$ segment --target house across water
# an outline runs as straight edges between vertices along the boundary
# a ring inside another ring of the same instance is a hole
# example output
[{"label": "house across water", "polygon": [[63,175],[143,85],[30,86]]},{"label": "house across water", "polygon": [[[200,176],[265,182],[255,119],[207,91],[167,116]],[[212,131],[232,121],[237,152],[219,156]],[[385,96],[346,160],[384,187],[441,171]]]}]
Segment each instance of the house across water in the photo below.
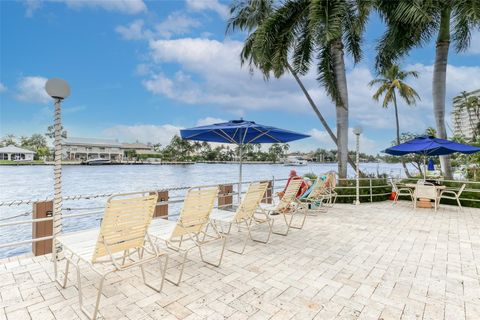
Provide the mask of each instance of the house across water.
[{"label": "house across water", "polygon": [[34,159],[35,152],[30,150],[17,147],[13,145],[8,145],[8,146],[0,148],[0,160],[24,161],[33,161]]}]

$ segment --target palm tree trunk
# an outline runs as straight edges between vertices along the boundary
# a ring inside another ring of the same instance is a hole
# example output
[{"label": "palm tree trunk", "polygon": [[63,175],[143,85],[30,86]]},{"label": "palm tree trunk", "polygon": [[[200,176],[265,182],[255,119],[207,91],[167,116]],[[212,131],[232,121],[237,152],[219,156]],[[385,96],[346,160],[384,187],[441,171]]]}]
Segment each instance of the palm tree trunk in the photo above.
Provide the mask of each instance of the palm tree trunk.
[{"label": "palm tree trunk", "polygon": [[348,92],[345,69],[343,46],[341,39],[339,39],[333,42],[330,49],[333,57],[334,71],[333,69],[337,88],[340,98],[336,105],[337,136],[337,141],[338,151],[337,155],[338,161],[338,170],[339,178],[347,178],[348,141]]},{"label": "palm tree trunk", "polygon": [[[400,130],[399,125],[398,108],[397,103],[395,90],[393,90],[393,99],[395,112],[396,126],[396,136],[397,144],[400,144]],[[411,176],[406,165],[404,160],[402,156],[401,158],[401,162],[404,169],[405,173],[408,178],[411,178]]]},{"label": "palm tree trunk", "polygon": [[[287,62],[287,67],[297,82],[308,101],[310,105],[320,121],[327,132],[337,147],[338,147],[338,145],[337,138],[331,129],[323,116],[316,105],[308,92],[298,76],[292,67]],[[354,161],[349,157],[348,156],[347,162],[352,166],[353,170],[357,171],[356,170],[356,166]]]},{"label": "palm tree trunk", "polygon": [[[444,8],[441,14],[440,28],[436,46],[435,59],[432,88],[434,113],[436,124],[438,138],[446,139],[447,135],[445,123],[445,106],[446,84],[446,76],[448,55],[450,40],[450,22],[451,8]],[[441,165],[445,178],[452,179],[452,172],[450,158],[447,156],[440,156]]]}]

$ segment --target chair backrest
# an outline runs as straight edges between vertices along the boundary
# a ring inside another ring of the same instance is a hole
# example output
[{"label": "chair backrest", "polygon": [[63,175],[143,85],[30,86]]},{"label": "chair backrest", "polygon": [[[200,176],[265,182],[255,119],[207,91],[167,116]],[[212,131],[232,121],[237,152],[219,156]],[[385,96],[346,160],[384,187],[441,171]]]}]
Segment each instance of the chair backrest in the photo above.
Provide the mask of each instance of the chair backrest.
[{"label": "chair backrest", "polygon": [[460,197],[465,188],[466,188],[466,184],[462,184],[462,185],[457,193],[457,197]]},{"label": "chair backrest", "polygon": [[275,211],[280,212],[284,212],[290,209],[291,204],[296,201],[296,197],[299,191],[302,184],[303,180],[299,179],[297,180],[291,180],[287,187],[285,191],[285,193],[275,209]]},{"label": "chair backrest", "polygon": [[327,187],[333,190],[334,189],[336,188],[337,179],[336,176],[336,172],[332,171],[329,174],[328,172],[327,178],[328,184],[327,182]]},{"label": "chair backrest", "polygon": [[325,181],[320,178],[317,178],[313,189],[312,189],[307,197],[307,199],[316,199],[320,197],[326,193],[326,179]]},{"label": "chair backrest", "polygon": [[152,219],[157,202],[157,194],[151,194],[144,192],[121,194],[114,195],[108,198],[100,229],[99,236],[97,241],[92,259],[93,264],[99,258],[106,256],[112,257],[115,253],[122,252],[131,249],[141,248],[144,244],[148,227]]},{"label": "chair backrest", "polygon": [[239,221],[243,219],[248,219],[252,217],[257,209],[267,190],[269,182],[263,182],[259,183],[251,183],[241,203],[236,212],[235,216],[235,220]]},{"label": "chair backrest", "polygon": [[428,183],[424,184],[417,184],[415,191],[416,198],[436,199],[437,197],[437,191],[436,187],[432,184],[431,183]]},{"label": "chair backrest", "polygon": [[209,221],[209,217],[218,196],[219,188],[217,187],[211,188],[189,189],[185,198],[182,209],[175,228],[172,233],[171,237],[175,237],[197,233],[203,230],[206,225]]}]

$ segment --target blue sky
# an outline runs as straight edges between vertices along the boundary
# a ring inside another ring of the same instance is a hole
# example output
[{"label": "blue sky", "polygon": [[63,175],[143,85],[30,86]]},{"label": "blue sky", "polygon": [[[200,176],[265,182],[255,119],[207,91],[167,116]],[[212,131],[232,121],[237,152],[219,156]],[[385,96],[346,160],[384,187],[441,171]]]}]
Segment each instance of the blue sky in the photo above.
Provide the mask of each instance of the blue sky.
[{"label": "blue sky", "polygon": [[[81,1],[65,0],[45,1],[0,1],[0,135],[12,133],[18,136],[45,132],[52,121],[52,103],[43,90],[45,79],[52,77],[62,77],[70,83],[73,95],[64,102],[63,124],[70,136],[108,138],[166,144],[179,128],[242,117],[250,120],[312,134],[312,138],[292,144],[292,150],[304,150],[334,147],[290,74],[265,82],[258,72],[251,75],[245,67],[241,68],[238,55],[245,34],[224,35],[229,2],[212,0],[169,1],[115,0],[109,1],[95,0]],[[371,100],[372,90],[366,85],[374,76],[373,65],[375,41],[385,28],[376,16],[371,16],[363,44],[365,59],[355,67],[347,57],[347,70],[350,104],[350,127],[361,125],[364,129],[362,148],[365,152],[376,153],[389,145],[394,136],[393,109],[385,110]],[[420,71],[420,79],[410,81],[423,99],[415,107],[407,107],[400,103],[401,115],[400,122],[402,131],[421,132],[434,125],[431,92],[433,44],[415,50],[402,61],[402,68]],[[463,90],[480,89],[480,35],[477,31],[473,36],[470,51],[458,54],[451,50],[448,69],[447,92],[447,113],[451,108],[451,98]],[[303,80],[331,126],[335,126],[335,108],[316,81],[313,69]]]}]

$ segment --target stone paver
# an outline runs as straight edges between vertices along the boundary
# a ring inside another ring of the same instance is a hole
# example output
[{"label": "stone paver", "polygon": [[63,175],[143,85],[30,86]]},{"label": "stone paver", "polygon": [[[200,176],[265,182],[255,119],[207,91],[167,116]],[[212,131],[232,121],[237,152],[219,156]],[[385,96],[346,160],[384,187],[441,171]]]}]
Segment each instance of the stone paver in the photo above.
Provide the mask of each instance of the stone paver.
[{"label": "stone paver", "polygon": [[[178,288],[167,282],[161,295],[143,285],[139,270],[134,269],[108,277],[99,312],[103,318],[128,320],[147,319],[390,319],[480,319],[480,210],[467,208],[460,212],[454,207],[442,206],[437,213],[428,209],[411,209],[408,202],[400,202],[396,207],[387,202],[356,206],[341,204],[318,216],[308,217],[303,230],[294,230],[286,237],[273,235],[268,245],[249,243],[245,255],[239,255],[226,251],[221,268],[207,266],[193,253],[185,268],[184,280]],[[33,257],[22,256],[0,260],[0,320],[39,319],[86,319],[79,310],[76,284],[73,271],[67,289],[62,289],[52,281],[53,269],[49,256]],[[84,292],[92,297],[85,300],[89,309],[93,306],[97,278],[93,272],[85,272]]]}]

